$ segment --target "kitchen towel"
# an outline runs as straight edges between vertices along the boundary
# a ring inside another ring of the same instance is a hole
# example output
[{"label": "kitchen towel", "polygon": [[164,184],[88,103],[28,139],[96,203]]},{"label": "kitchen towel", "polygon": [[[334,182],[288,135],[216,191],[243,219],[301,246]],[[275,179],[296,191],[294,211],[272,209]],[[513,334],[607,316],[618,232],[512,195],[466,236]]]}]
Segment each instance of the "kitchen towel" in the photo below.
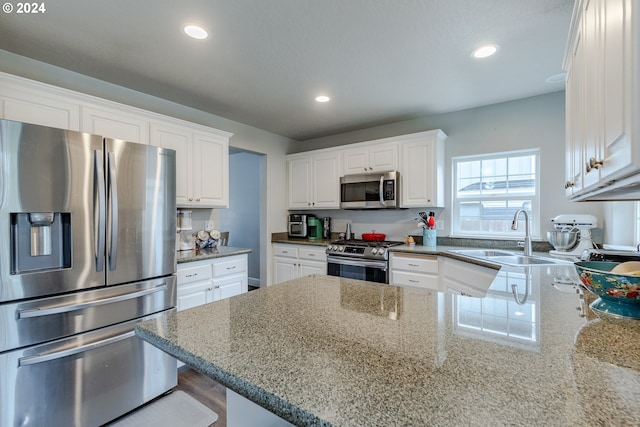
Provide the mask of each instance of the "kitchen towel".
[{"label": "kitchen towel", "polygon": [[207,427],[218,420],[218,415],[204,405],[182,391],[175,391],[168,395],[146,405],[132,413],[107,426],[110,427],[146,427],[150,426],[159,427]]}]

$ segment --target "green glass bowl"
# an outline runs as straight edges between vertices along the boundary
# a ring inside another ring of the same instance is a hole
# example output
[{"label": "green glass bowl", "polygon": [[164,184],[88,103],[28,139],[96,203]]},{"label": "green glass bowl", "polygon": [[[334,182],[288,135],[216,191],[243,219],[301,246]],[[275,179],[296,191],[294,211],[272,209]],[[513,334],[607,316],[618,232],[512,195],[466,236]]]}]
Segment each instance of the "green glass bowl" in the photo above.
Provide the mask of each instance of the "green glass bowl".
[{"label": "green glass bowl", "polygon": [[575,265],[580,279],[585,288],[600,297],[589,306],[593,309],[598,312],[620,317],[640,319],[640,276],[611,273],[610,271],[620,263],[616,262],[595,261],[575,262]]}]

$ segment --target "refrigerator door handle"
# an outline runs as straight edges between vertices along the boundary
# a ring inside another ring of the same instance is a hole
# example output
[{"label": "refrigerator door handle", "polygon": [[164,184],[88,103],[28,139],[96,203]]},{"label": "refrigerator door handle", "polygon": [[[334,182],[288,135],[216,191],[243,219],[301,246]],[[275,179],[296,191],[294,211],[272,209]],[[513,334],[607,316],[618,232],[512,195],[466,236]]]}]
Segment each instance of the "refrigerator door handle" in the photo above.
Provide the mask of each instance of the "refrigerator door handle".
[{"label": "refrigerator door handle", "polygon": [[135,336],[135,331],[130,331],[123,334],[97,341],[87,344],[51,353],[23,357],[18,360],[18,366],[21,367],[40,363],[58,359],[88,351],[94,349],[106,346]]},{"label": "refrigerator door handle", "polygon": [[110,237],[108,257],[109,266],[109,270],[116,270],[118,239],[118,199],[117,190],[115,153],[108,153],[107,162],[109,178],[108,180],[109,222]]},{"label": "refrigerator door handle", "polygon": [[105,226],[106,205],[105,187],[103,165],[103,155],[101,150],[94,150],[94,172],[93,176],[94,182],[93,200],[94,210],[94,245],[95,267],[96,271],[102,271],[104,267],[105,253],[106,225]]},{"label": "refrigerator door handle", "polygon": [[138,298],[162,291],[167,291],[167,283],[163,282],[155,287],[139,291],[90,301],[83,303],[69,304],[42,308],[30,309],[22,309],[18,310],[18,319],[23,319],[32,318],[55,314],[60,314],[89,308]]}]

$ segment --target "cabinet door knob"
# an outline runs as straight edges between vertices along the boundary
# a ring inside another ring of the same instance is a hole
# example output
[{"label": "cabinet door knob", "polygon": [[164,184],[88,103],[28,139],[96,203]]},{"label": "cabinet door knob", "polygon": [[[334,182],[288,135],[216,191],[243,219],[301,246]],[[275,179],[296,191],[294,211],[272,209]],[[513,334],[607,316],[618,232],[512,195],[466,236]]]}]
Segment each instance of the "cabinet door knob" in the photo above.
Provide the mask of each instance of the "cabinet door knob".
[{"label": "cabinet door knob", "polygon": [[193,198],[191,197],[187,200],[192,201],[193,201]]},{"label": "cabinet door knob", "polygon": [[586,165],[586,172],[588,173],[593,169],[598,169],[603,166],[603,160],[597,160],[593,157],[591,157]]},{"label": "cabinet door knob", "polygon": [[565,184],[564,188],[567,189],[572,187],[575,186],[575,183],[570,181],[567,181]]}]

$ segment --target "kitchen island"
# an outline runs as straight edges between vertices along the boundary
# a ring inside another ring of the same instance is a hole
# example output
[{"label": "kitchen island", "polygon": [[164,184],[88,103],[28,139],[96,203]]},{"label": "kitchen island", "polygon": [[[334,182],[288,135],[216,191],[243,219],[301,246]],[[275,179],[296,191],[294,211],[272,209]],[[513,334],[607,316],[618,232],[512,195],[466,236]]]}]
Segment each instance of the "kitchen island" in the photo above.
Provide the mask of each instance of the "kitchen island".
[{"label": "kitchen island", "polygon": [[[640,334],[638,321],[598,320],[589,310],[577,311],[583,301],[575,286],[555,284],[546,267],[501,271],[483,299],[319,275],[308,276],[170,315],[163,321],[144,322],[136,328],[139,336],[223,384],[229,389],[295,425],[352,426],[565,425],[640,425]],[[519,295],[514,298],[509,283],[519,283]]]}]

